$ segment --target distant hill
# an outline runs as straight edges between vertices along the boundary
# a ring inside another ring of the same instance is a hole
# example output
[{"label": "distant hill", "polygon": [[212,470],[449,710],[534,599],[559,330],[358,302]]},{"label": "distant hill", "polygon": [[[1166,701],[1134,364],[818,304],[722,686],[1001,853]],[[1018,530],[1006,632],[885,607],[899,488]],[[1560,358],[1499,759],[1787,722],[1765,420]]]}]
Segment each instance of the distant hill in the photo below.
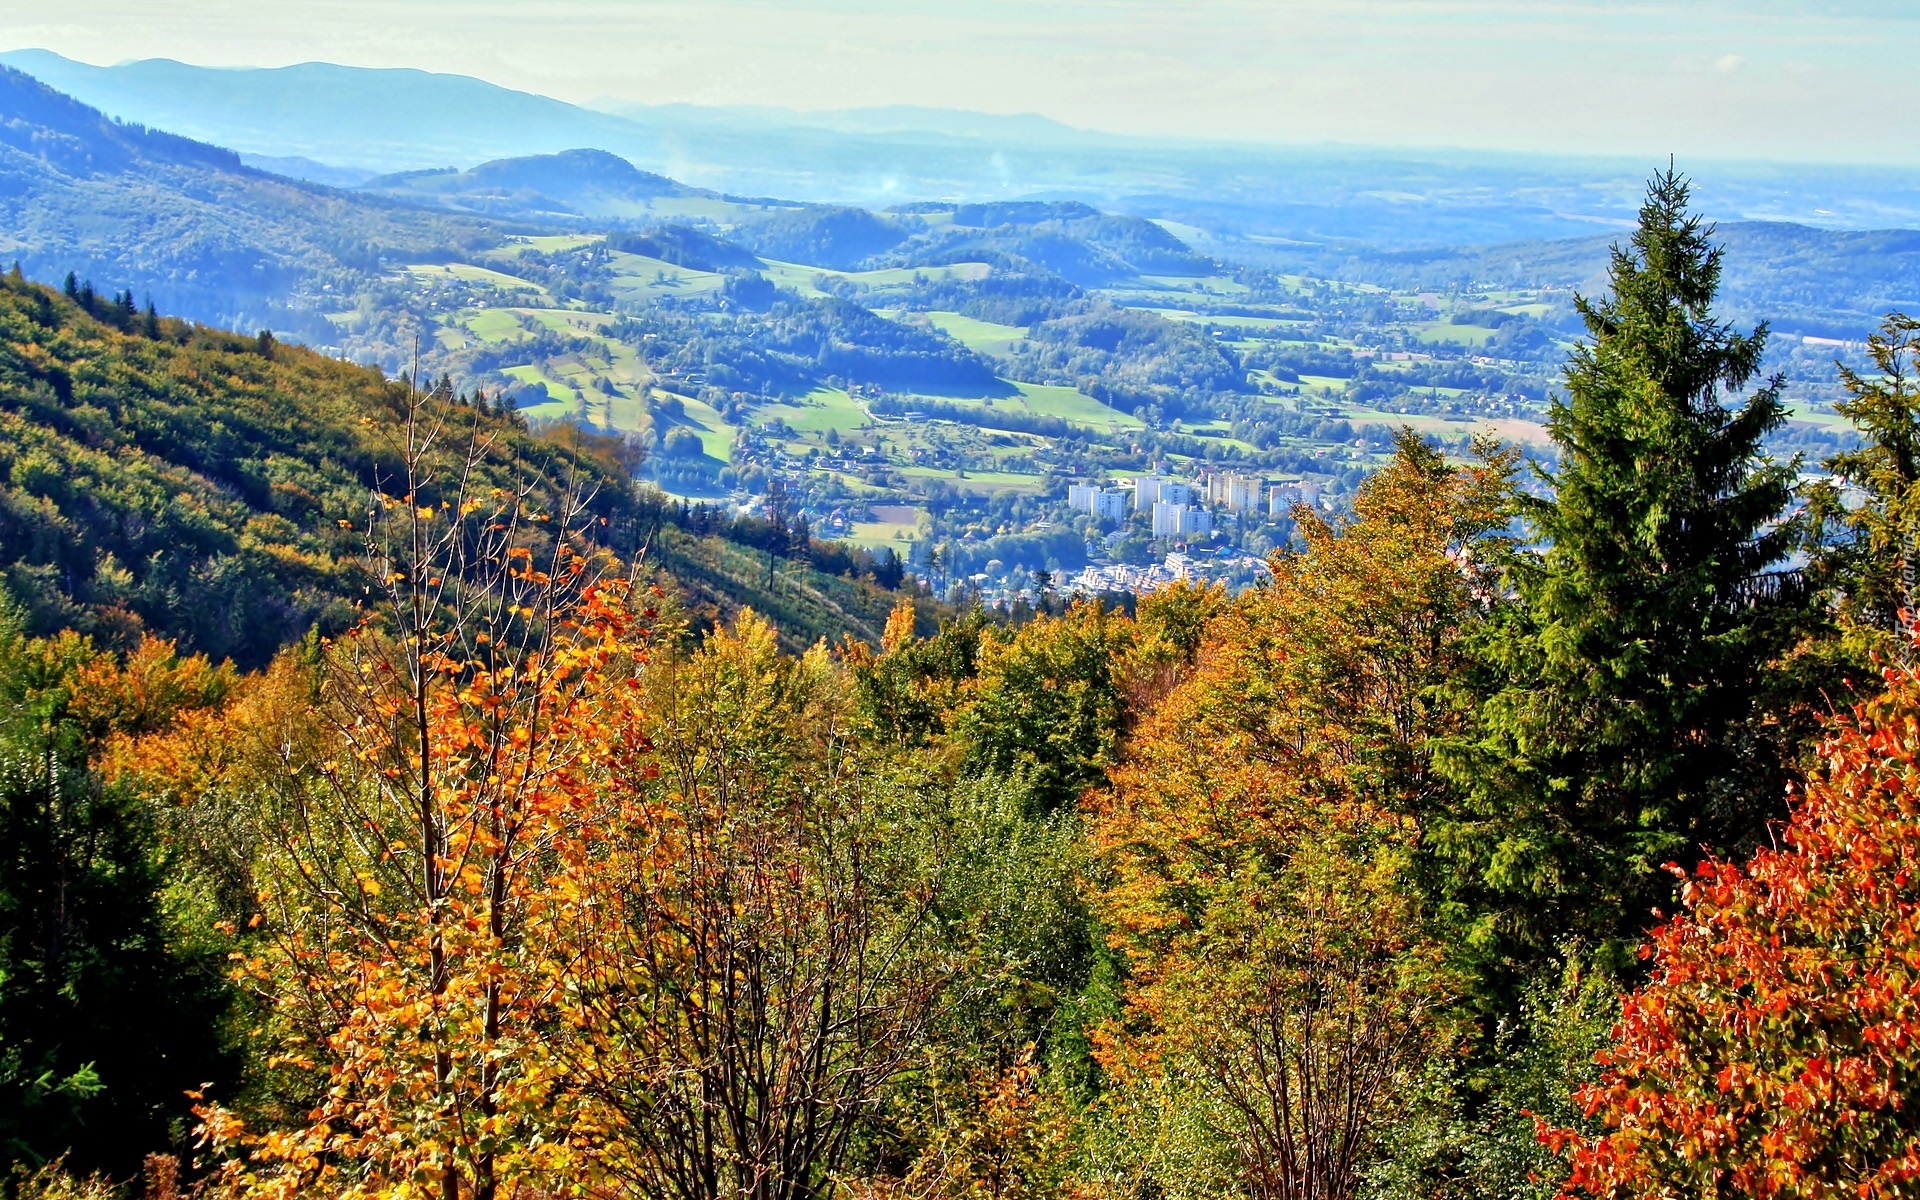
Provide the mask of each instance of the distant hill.
[{"label": "distant hill", "polygon": [[17,259],[32,276],[57,280],[71,270],[107,291],[129,288],[180,315],[229,327],[290,329],[307,340],[327,342],[331,328],[312,310],[324,294],[351,295],[390,258],[418,261],[464,254],[502,240],[502,226],[473,217],[432,212],[277,176],[246,166],[235,153],[168,133],[120,123],[18,71],[0,67],[0,263]]},{"label": "distant hill", "polygon": [[906,243],[918,230],[918,223],[891,219],[863,209],[844,207],[822,207],[792,211],[746,225],[733,232],[734,239],[764,257],[839,270],[854,270]]},{"label": "distant hill", "polygon": [[[997,251],[1024,258],[1080,286],[1102,287],[1139,275],[1202,276],[1213,271],[1213,262],[1162,227],[1139,217],[1104,213],[1080,202],[962,204],[951,208],[950,225],[935,230],[912,250],[914,262],[953,261],[971,251]],[[916,211],[932,216],[929,206],[916,206]]]},{"label": "distant hill", "polygon": [[649,257],[697,271],[719,271],[727,268],[758,269],[766,264],[746,249],[687,225],[667,224],[643,229],[637,232],[617,232],[607,237],[610,249]]},{"label": "distant hill", "polygon": [[664,197],[713,196],[712,192],[691,188],[666,177],[637,169],[629,161],[602,150],[575,149],[557,153],[491,161],[464,171],[450,169],[414,171],[374,178],[359,185],[357,191],[499,217],[574,217],[624,221],[651,217],[653,201]]},{"label": "distant hill", "polygon": [[629,121],[466,77],[407,69],[380,70],[311,63],[261,70],[208,69],[159,58],[104,67],[80,63],[40,49],[0,53],[0,60],[115,116],[160,126],[248,153],[281,157],[297,156],[332,165],[390,171],[447,164],[461,166],[504,157],[554,152],[583,145],[655,158],[660,147]]},{"label": "distant hill", "polygon": [[[1920,230],[1829,231],[1783,222],[1732,222],[1717,226],[1715,239],[1727,248],[1721,302],[1727,312],[1746,322],[1768,317],[1781,332],[1860,339],[1890,310],[1920,311]],[[1389,252],[1370,247],[1245,247],[1249,254],[1276,268],[1409,289],[1430,288],[1570,287],[1594,294],[1602,288],[1610,247],[1625,235],[1428,250]]]},{"label": "distant hill", "polygon": [[1110,215],[1081,202],[1015,202],[957,205],[922,202],[876,213],[864,209],[820,206],[800,209],[742,223],[730,236],[765,257],[840,270],[888,266],[930,266],[969,260],[991,262],[1014,260],[1029,263],[1082,287],[1101,287],[1141,275],[1206,275],[1214,264],[1160,226],[1138,217]]},{"label": "distant hill", "polygon": [[[591,147],[617,154],[644,169],[726,193],[878,207],[921,196],[983,201],[1037,198],[1083,200],[1104,211],[1181,222],[1218,234],[1399,248],[1493,243],[1604,232],[1632,221],[1647,173],[1665,160],[1583,158],[1383,147],[1256,145],[1209,140],[1204,128],[1180,140],[1125,137],[1069,128],[1039,117],[978,114],[911,106],[835,113],[687,105],[619,105],[618,116],[456,75],[311,64],[256,70],[213,69],[160,60],[91,67],[39,49],[0,53],[0,58],[118,117],[166,128],[245,153],[381,172],[448,166]],[[1837,229],[1920,225],[1920,171],[1816,165],[1684,163],[1699,178],[1695,201],[1719,220],[1776,220]]]}]

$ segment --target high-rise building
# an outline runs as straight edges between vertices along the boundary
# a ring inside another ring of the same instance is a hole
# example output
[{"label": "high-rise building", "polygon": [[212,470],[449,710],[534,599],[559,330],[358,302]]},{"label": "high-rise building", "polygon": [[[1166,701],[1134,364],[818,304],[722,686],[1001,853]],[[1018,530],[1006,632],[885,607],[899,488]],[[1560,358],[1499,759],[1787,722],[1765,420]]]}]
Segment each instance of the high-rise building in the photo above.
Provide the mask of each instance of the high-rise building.
[{"label": "high-rise building", "polygon": [[1235,512],[1257,512],[1265,500],[1264,481],[1258,478],[1226,472],[1213,472],[1206,478],[1207,503],[1221,506]]},{"label": "high-rise building", "polygon": [[1152,532],[1154,536],[1178,536],[1181,532],[1181,519],[1187,506],[1164,501],[1156,501],[1152,507]]},{"label": "high-rise building", "polygon": [[1095,492],[1091,500],[1090,510],[1093,516],[1103,520],[1124,521],[1127,516],[1131,493],[1124,489],[1103,489]]},{"label": "high-rise building", "polygon": [[1210,535],[1213,529],[1211,512],[1184,503],[1156,502],[1152,510],[1152,531],[1154,536],[1178,537],[1196,535]]},{"label": "high-rise building", "polygon": [[1309,481],[1301,481],[1278,484],[1269,490],[1269,514],[1276,517],[1286,515],[1294,504],[1301,503],[1312,505],[1318,501],[1319,485]]},{"label": "high-rise building", "polygon": [[1126,488],[1106,489],[1093,484],[1071,484],[1068,489],[1068,502],[1070,507],[1078,511],[1088,512],[1097,518],[1109,520],[1125,520],[1128,510],[1128,503],[1134,493]]}]

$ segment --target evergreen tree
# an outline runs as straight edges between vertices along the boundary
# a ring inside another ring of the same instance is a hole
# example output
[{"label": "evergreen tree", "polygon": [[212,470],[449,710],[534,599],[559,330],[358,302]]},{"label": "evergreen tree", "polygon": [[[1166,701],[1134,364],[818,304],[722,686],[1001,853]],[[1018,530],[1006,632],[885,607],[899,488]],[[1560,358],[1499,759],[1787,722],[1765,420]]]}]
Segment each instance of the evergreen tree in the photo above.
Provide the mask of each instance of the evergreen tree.
[{"label": "evergreen tree", "polygon": [[1510,578],[1518,599],[1483,637],[1479,731],[1444,760],[1464,800],[1436,830],[1435,846],[1454,868],[1455,897],[1475,919],[1473,944],[1500,955],[1538,956],[1568,937],[1620,948],[1637,937],[1673,892],[1661,865],[1748,845],[1784,807],[1784,749],[1769,722],[1778,656],[1799,632],[1807,592],[1793,573],[1776,570],[1792,548],[1796,530],[1785,520],[1795,469],[1767,459],[1761,440],[1786,418],[1777,376],[1736,400],[1759,373],[1767,330],[1741,334],[1711,314],[1722,262],[1710,229],[1687,212],[1688,186],[1672,169],[1652,180],[1631,245],[1612,254],[1609,297],[1577,302],[1591,339],[1574,351],[1547,426],[1560,454],[1550,500],[1534,500],[1524,510],[1539,551],[1515,557]]},{"label": "evergreen tree", "polygon": [[1860,443],[1828,458],[1824,465],[1834,480],[1853,491],[1859,503],[1843,503],[1840,488],[1830,481],[1817,485],[1810,500],[1812,574],[1818,583],[1835,594],[1844,630],[1843,644],[1856,665],[1863,665],[1870,655],[1901,656],[1911,648],[1901,634],[1904,612],[1915,608],[1916,572],[1920,570],[1920,446],[1920,321],[1898,313],[1889,314],[1867,345],[1877,373],[1864,377],[1841,364],[1839,370],[1850,399],[1836,403],[1835,410],[1852,422],[1861,435]]},{"label": "evergreen tree", "polygon": [[148,810],[138,798],[102,784],[88,768],[86,733],[68,711],[74,673],[92,650],[73,637],[37,642],[22,637],[9,601],[0,593],[0,1165],[38,1164],[67,1154],[73,1167],[130,1176],[150,1151],[185,1152],[190,1088],[233,1079],[234,1065],[221,1041],[226,994],[218,955],[181,948],[161,905],[167,877],[162,846]]}]

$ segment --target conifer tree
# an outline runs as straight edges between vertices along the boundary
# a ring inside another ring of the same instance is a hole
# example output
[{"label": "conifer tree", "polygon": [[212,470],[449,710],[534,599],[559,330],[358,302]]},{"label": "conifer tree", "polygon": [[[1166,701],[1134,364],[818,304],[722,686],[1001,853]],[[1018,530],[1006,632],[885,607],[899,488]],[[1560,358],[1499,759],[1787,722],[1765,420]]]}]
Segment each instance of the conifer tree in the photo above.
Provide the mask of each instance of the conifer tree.
[{"label": "conifer tree", "polygon": [[1438,831],[1436,846],[1462,870],[1455,878],[1478,917],[1477,945],[1504,953],[1539,954],[1569,936],[1621,946],[1652,922],[1651,909],[1672,895],[1661,865],[1748,846],[1784,804],[1782,749],[1766,730],[1772,663],[1795,634],[1806,591],[1794,574],[1779,570],[1796,533],[1783,517],[1792,497],[1793,467],[1769,460],[1761,441],[1786,418],[1778,376],[1735,400],[1759,375],[1768,330],[1742,334],[1712,315],[1723,256],[1708,227],[1688,211],[1688,184],[1671,169],[1653,179],[1630,245],[1613,251],[1608,297],[1577,302],[1591,339],[1574,351],[1548,422],[1560,463],[1546,478],[1554,495],[1525,509],[1538,552],[1516,557],[1511,578],[1518,600],[1484,640],[1488,690],[1475,743],[1446,760],[1467,801]]},{"label": "conifer tree", "polygon": [[[1905,614],[1915,608],[1916,572],[1920,572],[1920,320],[1892,312],[1867,344],[1876,371],[1865,377],[1841,364],[1839,370],[1849,398],[1834,405],[1837,412],[1851,421],[1860,434],[1860,442],[1828,458],[1823,465],[1833,478],[1814,488],[1810,502],[1813,576],[1835,595],[1843,629],[1843,645],[1858,661],[1874,653],[1887,657],[1912,654],[1912,640],[1899,636]],[[1844,504],[1838,484],[1854,490],[1859,502]]]}]

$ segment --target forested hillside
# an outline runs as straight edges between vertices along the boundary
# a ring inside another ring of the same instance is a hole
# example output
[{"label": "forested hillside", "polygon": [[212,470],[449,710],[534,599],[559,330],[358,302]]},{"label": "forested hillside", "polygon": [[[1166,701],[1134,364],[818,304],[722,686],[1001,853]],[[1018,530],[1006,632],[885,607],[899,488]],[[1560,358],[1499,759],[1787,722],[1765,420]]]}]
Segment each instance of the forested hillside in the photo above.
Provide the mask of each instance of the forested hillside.
[{"label": "forested hillside", "polygon": [[[144,633],[172,640],[183,649],[255,668],[310,629],[337,635],[357,621],[355,605],[370,582],[364,568],[368,526],[381,504],[409,494],[404,454],[410,438],[431,436],[436,470],[475,449],[464,487],[504,491],[551,512],[577,494],[591,516],[590,539],[631,563],[659,523],[638,500],[628,472],[630,448],[564,428],[539,437],[486,398],[433,388],[430,426],[422,427],[421,394],[373,369],[344,363],[263,335],[244,337],[139,310],[126,295],[60,294],[14,277],[0,282],[0,579],[27,634],[75,629],[110,647],[133,646]],[[741,571],[716,593],[705,566],[694,585],[699,606],[728,613],[742,603],[776,604],[790,620],[795,646],[823,637],[872,632],[891,601],[825,598],[841,586],[809,568],[781,530],[776,555],[784,568],[796,552],[803,565],[776,601],[757,572]],[[706,554],[695,541],[658,548],[692,572]]]},{"label": "forested hillside", "polygon": [[[193,650],[257,667],[312,626],[337,634],[354,622],[351,600],[367,583],[356,562],[375,495],[405,495],[400,456],[410,412],[410,389],[369,370],[262,337],[246,338],[139,311],[120,296],[60,295],[15,277],[0,284],[0,570],[31,631],[73,628],[121,645],[147,631]],[[617,549],[629,552],[637,544],[625,481],[585,455],[534,438],[491,409],[467,407],[442,441],[479,433],[488,445],[473,482],[515,490],[528,481],[549,505],[581,475]]]}]

